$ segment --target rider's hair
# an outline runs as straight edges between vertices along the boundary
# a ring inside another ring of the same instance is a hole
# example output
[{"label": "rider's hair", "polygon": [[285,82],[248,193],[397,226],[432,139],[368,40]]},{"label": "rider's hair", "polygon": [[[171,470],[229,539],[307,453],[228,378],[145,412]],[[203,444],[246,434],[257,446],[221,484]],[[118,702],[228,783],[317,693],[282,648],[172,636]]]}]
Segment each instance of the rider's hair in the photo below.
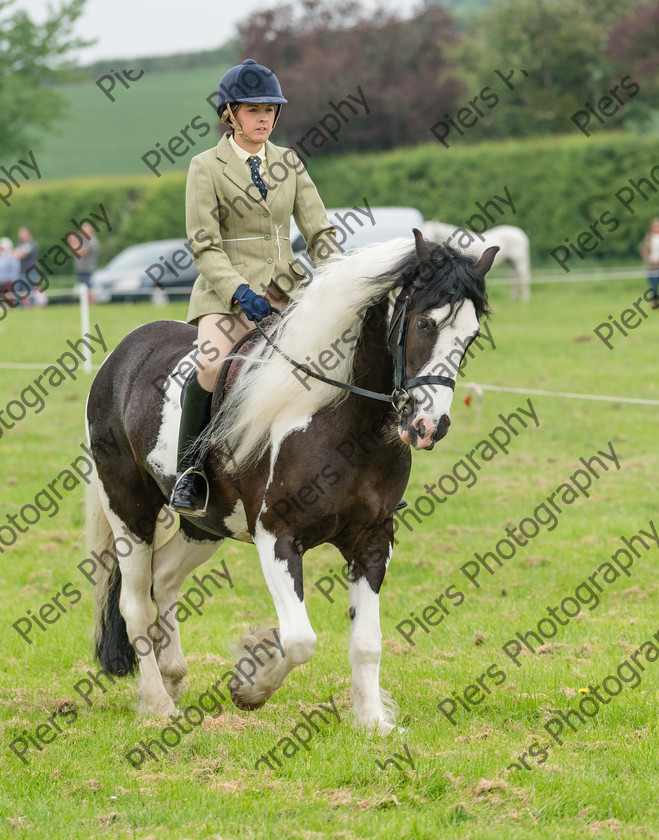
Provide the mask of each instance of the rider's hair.
[{"label": "rider's hair", "polygon": [[240,130],[240,126],[235,117],[235,114],[242,103],[236,102],[231,103],[227,103],[220,117],[220,121],[226,124],[230,127],[231,131],[227,132],[228,134],[233,133],[237,130]]}]

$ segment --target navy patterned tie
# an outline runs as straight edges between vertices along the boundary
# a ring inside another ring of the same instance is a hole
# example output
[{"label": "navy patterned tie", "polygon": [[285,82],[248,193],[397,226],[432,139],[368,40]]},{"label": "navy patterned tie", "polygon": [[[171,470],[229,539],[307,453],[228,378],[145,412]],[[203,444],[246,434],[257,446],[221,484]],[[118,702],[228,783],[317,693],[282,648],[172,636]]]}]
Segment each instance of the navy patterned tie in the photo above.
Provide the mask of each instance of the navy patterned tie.
[{"label": "navy patterned tie", "polygon": [[259,168],[262,160],[256,155],[248,158],[250,164],[252,180],[255,185],[258,189],[262,198],[265,200],[267,196],[267,189],[259,173]]}]

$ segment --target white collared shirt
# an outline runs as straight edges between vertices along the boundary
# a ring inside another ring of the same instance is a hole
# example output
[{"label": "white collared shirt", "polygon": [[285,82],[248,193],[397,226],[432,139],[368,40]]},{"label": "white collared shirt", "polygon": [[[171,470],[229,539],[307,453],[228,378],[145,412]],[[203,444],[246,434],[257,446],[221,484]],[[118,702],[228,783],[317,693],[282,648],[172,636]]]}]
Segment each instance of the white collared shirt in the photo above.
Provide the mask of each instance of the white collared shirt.
[{"label": "white collared shirt", "polygon": [[234,152],[243,163],[247,163],[249,158],[257,154],[261,160],[259,170],[262,171],[266,161],[266,152],[265,143],[263,144],[258,152],[248,152],[238,145],[232,134],[229,137],[229,142]]}]

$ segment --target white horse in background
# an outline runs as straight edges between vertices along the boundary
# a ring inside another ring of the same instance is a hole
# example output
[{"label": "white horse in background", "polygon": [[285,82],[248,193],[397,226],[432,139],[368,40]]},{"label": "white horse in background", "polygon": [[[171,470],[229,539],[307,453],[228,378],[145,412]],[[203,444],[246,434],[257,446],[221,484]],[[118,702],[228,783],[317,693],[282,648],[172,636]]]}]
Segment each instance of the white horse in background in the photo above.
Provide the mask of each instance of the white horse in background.
[{"label": "white horse in background", "polygon": [[508,225],[496,226],[482,233],[476,233],[464,228],[431,220],[424,223],[422,230],[424,237],[437,243],[454,247],[472,256],[479,257],[484,248],[495,245],[501,249],[496,257],[507,261],[513,285],[511,294],[513,298],[521,297],[522,302],[530,300],[530,244],[528,236],[521,228]]}]

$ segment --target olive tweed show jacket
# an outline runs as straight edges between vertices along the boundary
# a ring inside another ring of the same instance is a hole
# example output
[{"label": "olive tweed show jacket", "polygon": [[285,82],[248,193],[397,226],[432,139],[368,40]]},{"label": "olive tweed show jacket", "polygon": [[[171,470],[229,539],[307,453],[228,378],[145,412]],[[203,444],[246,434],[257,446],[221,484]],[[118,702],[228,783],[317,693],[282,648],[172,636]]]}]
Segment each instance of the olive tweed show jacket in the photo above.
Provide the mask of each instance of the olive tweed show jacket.
[{"label": "olive tweed show jacket", "polygon": [[251,179],[250,165],[238,158],[225,135],[216,146],[192,158],[187,179],[186,198],[186,226],[195,265],[200,273],[193,288],[187,320],[193,324],[203,315],[217,313],[239,313],[239,307],[230,301],[238,285],[246,282],[257,294],[264,294],[271,281],[288,296],[305,278],[304,267],[294,259],[290,241],[290,219],[292,214],[307,244],[308,253],[315,263],[336,253],[335,233],[316,188],[299,157],[293,150],[266,143],[265,164],[260,168],[269,193],[264,201]]}]

